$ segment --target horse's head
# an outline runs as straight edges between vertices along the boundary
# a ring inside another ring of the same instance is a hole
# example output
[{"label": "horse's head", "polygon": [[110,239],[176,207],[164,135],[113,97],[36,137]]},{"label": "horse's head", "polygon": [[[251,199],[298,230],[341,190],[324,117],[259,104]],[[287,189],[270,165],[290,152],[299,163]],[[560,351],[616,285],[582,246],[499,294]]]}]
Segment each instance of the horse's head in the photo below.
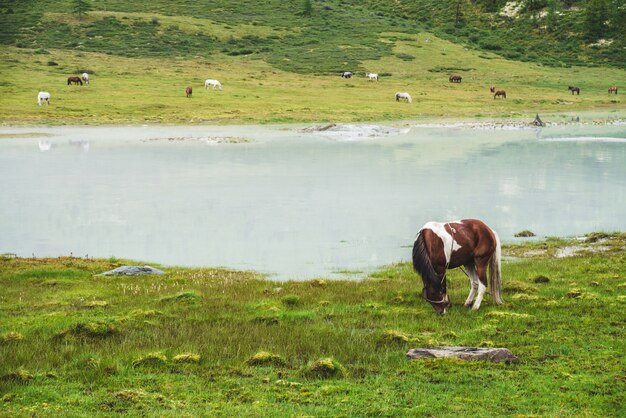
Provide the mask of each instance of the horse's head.
[{"label": "horse's head", "polygon": [[445,314],[447,309],[451,304],[448,296],[446,291],[445,280],[441,288],[437,288],[431,284],[425,284],[423,290],[423,297],[432,305],[435,310],[437,314]]}]

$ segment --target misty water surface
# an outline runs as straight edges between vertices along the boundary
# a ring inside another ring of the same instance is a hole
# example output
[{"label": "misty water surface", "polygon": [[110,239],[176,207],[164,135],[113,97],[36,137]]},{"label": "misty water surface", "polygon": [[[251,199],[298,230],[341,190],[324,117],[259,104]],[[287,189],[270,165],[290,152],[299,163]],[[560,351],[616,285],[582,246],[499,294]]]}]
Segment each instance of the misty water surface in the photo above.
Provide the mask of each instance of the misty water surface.
[{"label": "misty water surface", "polygon": [[[187,127],[1,128],[0,147],[0,253],[15,253],[20,256],[52,256],[65,255],[126,258],[169,265],[196,266],[223,266],[271,273],[278,279],[349,276],[348,272],[366,272],[385,264],[409,259],[414,235],[426,221],[480,218],[498,231],[503,241],[513,241],[515,232],[528,229],[542,236],[572,236],[594,231],[626,231],[626,126],[571,125],[551,128],[512,130],[413,126],[398,133],[371,138],[366,135],[301,133],[297,127]],[[205,141],[205,137],[247,138],[249,143],[215,144]]]}]

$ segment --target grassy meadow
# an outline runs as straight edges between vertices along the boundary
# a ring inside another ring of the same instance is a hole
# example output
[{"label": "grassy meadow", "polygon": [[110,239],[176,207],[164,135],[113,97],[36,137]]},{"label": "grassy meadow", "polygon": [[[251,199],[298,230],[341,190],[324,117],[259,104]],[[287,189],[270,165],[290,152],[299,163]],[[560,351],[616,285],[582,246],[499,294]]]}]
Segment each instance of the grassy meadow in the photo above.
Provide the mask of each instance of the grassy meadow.
[{"label": "grassy meadow", "polygon": [[[369,81],[361,71],[351,79],[343,79],[336,74],[304,74],[280,70],[264,61],[250,57],[234,57],[223,54],[191,58],[128,58],[100,53],[53,50],[38,53],[10,47],[0,47],[0,123],[7,125],[36,124],[203,123],[226,124],[257,123],[374,121],[445,117],[449,118],[478,117],[498,119],[514,117],[533,118],[535,113],[576,112],[586,110],[624,110],[626,106],[621,95],[607,95],[607,87],[626,78],[625,70],[595,67],[550,68],[538,64],[514,62],[488,53],[468,49],[425,33],[414,35],[387,33],[380,40],[393,44],[393,54],[382,58],[363,62],[363,67],[381,75],[379,82]],[[90,86],[68,86],[65,81],[69,75],[80,74],[85,70],[92,72]],[[203,83],[206,78],[219,79],[223,85],[223,91],[204,90]],[[39,90],[51,92],[51,106],[37,106],[36,97]],[[494,100],[488,89],[491,83],[507,92],[507,99]],[[407,90],[413,97],[413,104],[395,102],[394,93]],[[583,93],[579,96],[572,96],[566,88],[571,84],[579,86]],[[464,76],[461,84],[447,82],[450,73]],[[186,85],[194,86],[193,98],[186,98],[184,92]]]},{"label": "grassy meadow", "polygon": [[[66,257],[50,259],[0,257],[0,416],[110,416],[121,412],[132,416],[389,416],[623,416],[626,390],[625,321],[626,295],[626,234],[591,234],[584,241],[553,238],[506,247],[503,268],[504,306],[495,306],[488,296],[477,313],[462,308],[469,286],[461,271],[451,271],[449,289],[454,306],[448,314],[439,317],[421,297],[421,281],[407,264],[392,265],[361,281],[314,280],[302,282],[270,282],[253,273],[211,269],[164,268],[166,276],[132,277],[101,277],[93,275],[129,262],[115,259],[99,260]],[[515,365],[445,359],[407,362],[404,355],[409,348],[439,345],[509,347],[521,360]],[[561,259],[555,255],[572,246],[580,253]]]}]

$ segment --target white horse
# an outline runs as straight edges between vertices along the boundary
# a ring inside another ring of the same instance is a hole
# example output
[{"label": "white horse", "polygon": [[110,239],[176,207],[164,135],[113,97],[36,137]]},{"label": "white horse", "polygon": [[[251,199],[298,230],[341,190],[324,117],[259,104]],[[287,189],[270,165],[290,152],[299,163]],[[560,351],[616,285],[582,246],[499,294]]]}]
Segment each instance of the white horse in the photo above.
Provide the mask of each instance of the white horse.
[{"label": "white horse", "polygon": [[409,93],[405,92],[397,92],[396,94],[395,92],[395,97],[396,101],[400,101],[401,98],[409,103],[412,103],[412,99]]},{"label": "white horse", "polygon": [[220,89],[218,90],[222,90],[222,86],[221,83],[217,80],[207,79],[204,84],[205,85],[205,89],[208,89],[209,86],[212,86],[212,88],[214,91],[216,87]]},{"label": "white horse", "polygon": [[85,85],[89,85],[89,74],[87,73],[83,73],[81,76],[82,80],[84,81]]},{"label": "white horse", "polygon": [[380,76],[376,73],[366,73],[366,77],[368,77],[370,81],[378,81],[379,77]]},{"label": "white horse", "polygon": [[41,90],[38,94],[38,98],[37,101],[39,106],[41,106],[43,101],[45,101],[47,105],[50,105],[50,100],[51,96],[50,93],[42,91]]}]

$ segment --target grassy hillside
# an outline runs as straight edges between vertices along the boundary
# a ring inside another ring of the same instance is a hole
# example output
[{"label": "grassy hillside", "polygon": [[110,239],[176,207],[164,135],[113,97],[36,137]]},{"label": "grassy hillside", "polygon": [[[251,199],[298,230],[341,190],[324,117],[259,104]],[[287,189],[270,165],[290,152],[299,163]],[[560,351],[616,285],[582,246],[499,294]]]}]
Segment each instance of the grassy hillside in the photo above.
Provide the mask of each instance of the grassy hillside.
[{"label": "grassy hillside", "polygon": [[[273,283],[252,274],[214,269],[167,268],[164,277],[97,277],[93,275],[124,263],[120,260],[50,259],[0,259],[0,416],[109,416],[117,412],[140,416],[614,416],[623,415],[626,391],[624,345],[626,235],[590,235],[585,242],[555,239],[505,248],[505,254],[517,257],[503,264],[504,306],[495,306],[488,296],[477,313],[460,307],[468,292],[467,280],[460,271],[450,272],[448,289],[454,306],[446,316],[438,316],[420,296],[421,282],[408,264],[394,265],[361,282],[316,280],[304,282]],[[405,361],[408,348],[438,345],[508,346],[521,360],[518,364],[467,363],[454,360]],[[560,247],[584,246],[582,255],[560,259],[553,257]],[[319,359],[333,358],[336,363],[324,362],[312,368]]]},{"label": "grassy hillside", "polygon": [[[430,0],[361,2],[331,0],[314,2],[311,17],[302,15],[302,1],[232,1],[192,2],[156,0],[149,3],[118,1],[90,1],[92,10],[82,16],[72,12],[74,1],[45,2],[7,0],[0,5],[0,123],[159,123],[249,123],[387,120],[426,117],[502,117],[515,116],[532,117],[535,113],[624,108],[623,95],[608,96],[607,87],[626,80],[626,72],[619,54],[609,54],[612,60],[605,60],[593,51],[625,50],[618,40],[599,48],[584,45],[584,9],[571,9],[559,15],[567,26],[546,34],[534,29],[539,14],[522,9],[515,18],[503,18],[481,2],[462,2],[462,17],[457,25],[455,1],[435,2]],[[85,71],[92,73],[92,85],[82,88],[65,86],[67,77]],[[53,106],[41,109],[33,105],[39,89],[51,92]],[[207,93],[201,85],[206,78],[218,78],[224,85],[224,92]],[[393,101],[395,91],[408,91],[416,100],[409,106]],[[495,101],[487,90],[490,83],[507,91],[508,99]],[[380,83],[368,83],[363,76],[367,70],[382,74]],[[454,86],[446,81],[452,72],[464,76],[464,83]],[[337,76],[342,70],[352,70],[357,77],[346,81]],[[570,96],[566,89],[571,84],[581,87],[582,96]],[[194,98],[188,100],[182,95],[187,84],[195,88]],[[568,48],[552,38],[567,32]]]}]

